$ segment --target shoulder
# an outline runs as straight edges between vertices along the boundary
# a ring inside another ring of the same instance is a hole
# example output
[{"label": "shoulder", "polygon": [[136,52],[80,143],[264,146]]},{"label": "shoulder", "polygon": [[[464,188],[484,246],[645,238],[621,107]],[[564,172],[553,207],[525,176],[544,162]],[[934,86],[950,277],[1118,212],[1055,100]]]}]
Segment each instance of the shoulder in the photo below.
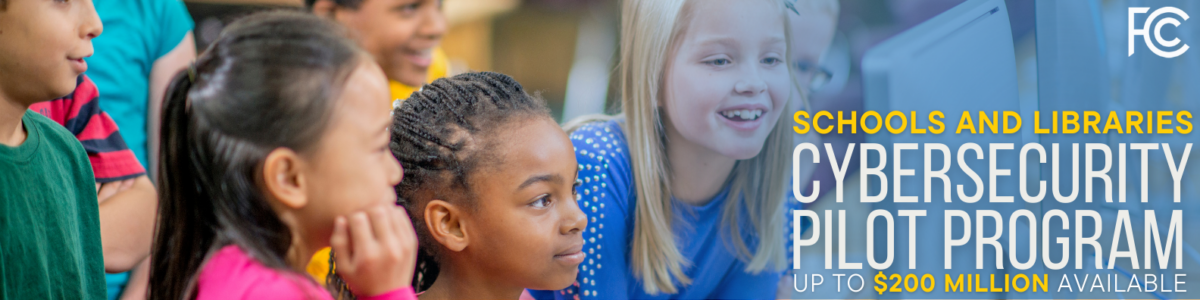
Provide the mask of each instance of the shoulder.
[{"label": "shoulder", "polygon": [[101,111],[98,102],[99,93],[93,81],[87,75],[82,75],[77,78],[77,84],[71,94],[48,101],[36,103],[30,106],[30,110],[36,111],[63,126],[73,133],[81,131],[93,117]]},{"label": "shoulder", "polygon": [[570,138],[575,148],[577,161],[582,165],[580,171],[589,171],[606,172],[610,170],[617,171],[629,171],[630,165],[629,151],[627,142],[618,120],[611,120],[607,121],[599,121],[585,124],[570,133]]},{"label": "shoulder", "polygon": [[81,146],[72,133],[61,125],[47,117],[38,113],[27,112],[24,116],[28,122],[29,126],[35,127],[26,130],[37,130],[39,138],[43,140],[55,153],[67,153],[73,158],[86,159]]},{"label": "shoulder", "polygon": [[585,241],[586,261],[580,265],[576,284],[564,290],[538,293],[534,296],[542,299],[553,298],[596,297],[601,286],[608,295],[625,295],[624,289],[628,280],[626,249],[630,240],[635,202],[633,176],[624,135],[617,120],[586,123],[570,133],[570,137],[575,146],[576,155],[579,166],[579,185],[577,192],[579,208],[588,216],[588,225],[582,235]]},{"label": "shoulder", "polygon": [[[629,150],[618,120],[610,120],[588,123],[571,132],[570,138],[574,146],[579,169],[580,186],[578,191],[584,200],[591,200],[601,203],[608,203],[619,207],[623,210],[632,203],[634,184],[633,172],[628,154]],[[581,208],[587,212],[589,202],[581,202]]]},{"label": "shoulder", "polygon": [[203,300],[212,299],[298,299],[302,298],[323,299],[331,299],[330,295],[320,288],[310,279],[283,271],[273,269],[260,263],[245,253],[235,245],[228,245],[214,253],[199,274],[197,282],[197,299]]}]

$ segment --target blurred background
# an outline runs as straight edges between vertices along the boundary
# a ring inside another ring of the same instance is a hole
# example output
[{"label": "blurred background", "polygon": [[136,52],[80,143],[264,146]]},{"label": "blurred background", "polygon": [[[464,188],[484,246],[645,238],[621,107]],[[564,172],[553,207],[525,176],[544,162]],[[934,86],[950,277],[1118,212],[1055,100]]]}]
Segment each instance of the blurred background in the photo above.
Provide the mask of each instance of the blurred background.
[{"label": "blurred background", "polygon": [[[492,71],[504,73],[514,77],[528,90],[540,92],[551,108],[555,117],[562,119],[566,99],[573,103],[591,102],[590,110],[603,109],[609,99],[608,84],[615,62],[618,28],[618,1],[606,0],[447,0],[442,6],[450,28],[440,44],[450,60],[451,74],[469,71]],[[239,17],[255,11],[267,9],[303,9],[303,0],[186,0],[185,3],[195,22],[195,35],[197,47],[201,50],[217,37],[224,25]],[[583,114],[578,111],[568,116]]]}]

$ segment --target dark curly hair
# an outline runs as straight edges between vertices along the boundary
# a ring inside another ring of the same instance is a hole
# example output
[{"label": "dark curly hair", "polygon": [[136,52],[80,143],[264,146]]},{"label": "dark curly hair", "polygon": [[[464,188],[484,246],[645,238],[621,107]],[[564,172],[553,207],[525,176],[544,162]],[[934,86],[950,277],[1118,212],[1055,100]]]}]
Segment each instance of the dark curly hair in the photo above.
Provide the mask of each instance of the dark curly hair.
[{"label": "dark curly hair", "polygon": [[[413,285],[417,291],[427,290],[432,284],[439,273],[438,254],[441,245],[431,238],[422,213],[426,204],[433,199],[439,199],[467,207],[474,207],[473,194],[470,183],[473,172],[486,164],[496,164],[501,158],[488,153],[501,141],[490,137],[517,121],[535,118],[552,118],[541,97],[528,94],[519,83],[507,75],[491,72],[475,72],[437,80],[414,93],[394,110],[390,148],[403,167],[404,179],[395,188],[399,203],[406,208],[417,232],[420,250]],[[335,270],[330,268],[333,289],[344,290],[345,284],[338,281]]]}]

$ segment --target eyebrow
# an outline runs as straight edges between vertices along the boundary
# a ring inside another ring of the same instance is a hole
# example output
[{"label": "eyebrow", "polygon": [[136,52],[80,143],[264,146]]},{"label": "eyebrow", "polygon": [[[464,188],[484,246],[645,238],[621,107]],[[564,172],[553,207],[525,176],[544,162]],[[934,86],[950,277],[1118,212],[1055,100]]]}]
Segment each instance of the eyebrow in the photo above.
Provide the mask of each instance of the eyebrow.
[{"label": "eyebrow", "polygon": [[696,45],[700,47],[721,46],[728,47],[736,45],[735,37],[723,36],[720,37],[713,37],[701,39]]},{"label": "eyebrow", "polygon": [[[736,37],[728,36],[720,36],[722,37],[706,38],[701,40],[695,44],[699,47],[721,46],[726,47],[737,47],[738,42]],[[786,39],[778,36],[770,36],[767,41],[762,44],[767,45],[786,43]]]},{"label": "eyebrow", "polygon": [[563,176],[556,174],[545,174],[541,175],[532,176],[527,179],[520,185],[519,184],[518,190],[523,189],[535,183],[542,182],[555,182],[555,183],[563,181]]}]

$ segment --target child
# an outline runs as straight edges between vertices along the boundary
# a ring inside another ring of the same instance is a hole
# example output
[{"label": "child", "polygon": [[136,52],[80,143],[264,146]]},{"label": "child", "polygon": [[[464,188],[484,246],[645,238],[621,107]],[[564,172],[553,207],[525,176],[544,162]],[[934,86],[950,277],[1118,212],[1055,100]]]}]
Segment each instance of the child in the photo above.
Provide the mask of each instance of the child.
[{"label": "child", "polygon": [[86,69],[84,58],[92,54],[91,40],[103,31],[90,0],[64,2],[24,0],[0,0],[0,235],[4,238],[0,245],[0,299],[104,299],[104,268],[95,180],[85,152],[73,135],[60,125],[42,115],[27,109],[33,104],[67,95],[76,87],[77,79]]},{"label": "child", "polygon": [[[446,19],[441,10],[442,0],[305,0],[306,7],[315,15],[333,20],[345,26],[355,33],[361,47],[371,54],[389,79],[389,88],[391,97],[386,101],[390,104],[406,99],[424,84],[447,75],[449,71],[449,63],[445,54],[437,47],[447,27]],[[327,275],[332,268],[330,249],[317,251],[306,270],[319,281],[328,283]]]},{"label": "child", "polygon": [[786,59],[788,49],[783,4],[773,0],[737,1],[697,0],[630,0],[623,3],[620,77],[624,114],[604,122],[573,121],[571,136],[581,168],[583,207],[593,225],[585,231],[589,260],[581,266],[577,285],[562,291],[531,291],[534,298],[635,299],[687,298],[692,299],[773,298],[787,264],[790,220],[784,217],[799,201],[788,200],[788,172],[792,133],[779,116],[790,114],[787,104],[795,95]]},{"label": "child", "polygon": [[305,0],[306,6],[316,15],[329,18],[349,28],[356,33],[361,46],[374,57],[390,80],[391,99],[405,99],[424,84],[447,75],[449,71],[449,62],[445,54],[437,47],[447,28],[447,21],[441,10],[443,0]]},{"label": "child", "polygon": [[576,202],[578,195],[574,193],[579,170],[568,137],[550,116],[542,101],[525,93],[522,87],[510,77],[498,73],[485,72],[462,74],[449,79],[440,79],[415,93],[396,110],[392,130],[392,150],[405,168],[405,180],[396,187],[396,193],[415,223],[423,252],[415,285],[424,290],[422,300],[451,299],[517,299],[525,288],[542,289],[559,289],[568,287],[577,276],[577,267],[589,254],[582,252],[585,243],[581,235],[588,222]]},{"label": "child", "polygon": [[415,261],[416,239],[406,214],[395,208],[394,185],[400,181],[403,172],[388,148],[389,114],[382,109],[387,96],[386,79],[368,55],[356,47],[339,26],[301,12],[273,12],[249,16],[230,25],[187,72],[182,72],[172,81],[165,102],[160,178],[160,218],[152,253],[150,284],[150,299],[333,299],[302,271],[315,250],[331,246],[337,251],[338,270],[358,299],[415,299],[410,286]]},{"label": "child", "polygon": [[[87,76],[78,77],[76,89],[69,95],[50,101],[33,104],[28,108],[45,116],[64,127],[79,140],[87,154],[95,178],[99,207],[100,232],[104,255],[104,264],[106,272],[123,272],[132,268],[148,256],[154,227],[154,217],[157,207],[157,194],[144,169],[134,154],[126,145],[116,124],[105,111],[100,108],[97,88]],[[108,288],[109,298],[114,298],[119,290]]]}]

